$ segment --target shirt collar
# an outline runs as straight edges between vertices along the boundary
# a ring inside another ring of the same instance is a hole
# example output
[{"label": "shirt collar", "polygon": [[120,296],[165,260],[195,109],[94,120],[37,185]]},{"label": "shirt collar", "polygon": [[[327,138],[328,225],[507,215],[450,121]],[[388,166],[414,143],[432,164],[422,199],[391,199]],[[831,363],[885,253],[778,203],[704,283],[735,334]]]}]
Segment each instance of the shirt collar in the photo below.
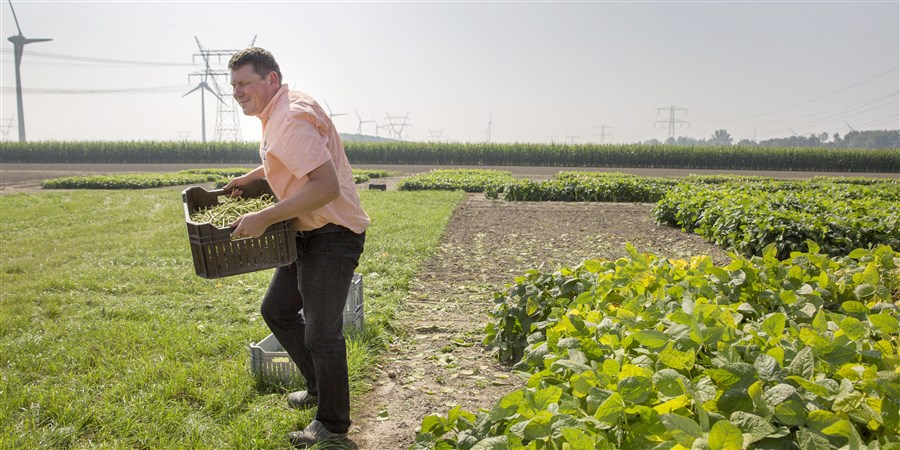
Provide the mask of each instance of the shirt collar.
[{"label": "shirt collar", "polygon": [[264,127],[268,120],[271,116],[276,110],[279,103],[281,103],[282,98],[286,96],[289,90],[288,84],[283,84],[268,103],[264,109],[260,114],[259,117],[263,124]]}]

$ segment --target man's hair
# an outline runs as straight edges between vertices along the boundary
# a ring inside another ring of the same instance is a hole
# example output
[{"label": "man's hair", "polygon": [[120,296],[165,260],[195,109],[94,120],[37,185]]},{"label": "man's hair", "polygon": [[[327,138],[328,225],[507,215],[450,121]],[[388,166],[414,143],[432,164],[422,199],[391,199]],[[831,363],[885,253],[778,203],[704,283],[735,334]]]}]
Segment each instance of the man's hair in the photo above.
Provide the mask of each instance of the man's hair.
[{"label": "man's hair", "polygon": [[251,64],[255,73],[264,79],[273,71],[277,74],[279,83],[282,81],[282,75],[279,66],[274,57],[269,51],[259,47],[249,47],[234,54],[227,65],[230,70],[234,70],[239,68],[246,64]]}]

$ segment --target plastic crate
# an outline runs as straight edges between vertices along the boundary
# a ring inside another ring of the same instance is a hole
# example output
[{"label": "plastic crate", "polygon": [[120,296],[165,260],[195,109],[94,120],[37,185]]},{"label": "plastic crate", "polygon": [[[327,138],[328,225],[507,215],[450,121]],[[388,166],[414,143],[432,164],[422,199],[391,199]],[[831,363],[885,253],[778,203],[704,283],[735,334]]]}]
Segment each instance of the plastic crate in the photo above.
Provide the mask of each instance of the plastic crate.
[{"label": "plastic crate", "polygon": [[[275,379],[288,383],[292,378],[300,376],[299,370],[273,334],[269,335],[258,343],[251,343],[249,347],[251,362],[251,372],[256,376]],[[362,329],[364,325],[363,292],[362,276],[354,273],[343,316],[343,325],[345,329],[352,328]]]},{"label": "plastic crate", "polygon": [[[218,204],[218,197],[228,194],[222,189],[208,191],[198,185],[184,190],[182,194],[186,222],[194,266],[197,275],[204,278],[217,278],[272,268],[292,263],[297,257],[295,234],[289,221],[284,221],[273,224],[258,238],[231,239],[231,231],[227,228],[218,228],[209,223],[197,223],[190,219],[191,214],[200,209]],[[266,180],[258,179],[242,189],[242,196],[249,198],[256,198],[266,194],[274,196]]]}]

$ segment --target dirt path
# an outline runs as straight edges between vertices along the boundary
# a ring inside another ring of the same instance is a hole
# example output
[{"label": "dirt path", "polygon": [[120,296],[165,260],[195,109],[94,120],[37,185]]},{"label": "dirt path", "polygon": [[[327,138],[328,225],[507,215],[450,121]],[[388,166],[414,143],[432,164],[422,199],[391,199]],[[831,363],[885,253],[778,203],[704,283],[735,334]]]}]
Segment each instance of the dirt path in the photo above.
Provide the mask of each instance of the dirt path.
[{"label": "dirt path", "polygon": [[399,322],[409,337],[391,347],[385,355],[372,390],[359,403],[350,433],[361,450],[406,449],[414,442],[416,430],[425,415],[445,414],[458,403],[468,412],[491,407],[498,398],[524,383],[490,357],[480,344],[492,301],[491,294],[528,269],[542,267],[546,270],[574,264],[591,257],[614,259],[625,256],[625,242],[631,242],[638,250],[673,257],[687,257],[697,254],[709,254],[721,263],[727,259],[724,252],[694,235],[685,234],[676,229],[656,225],[651,214],[652,204],[506,202],[487,200],[481,195],[469,195],[451,219],[438,253],[426,263],[414,283],[406,310]]}]

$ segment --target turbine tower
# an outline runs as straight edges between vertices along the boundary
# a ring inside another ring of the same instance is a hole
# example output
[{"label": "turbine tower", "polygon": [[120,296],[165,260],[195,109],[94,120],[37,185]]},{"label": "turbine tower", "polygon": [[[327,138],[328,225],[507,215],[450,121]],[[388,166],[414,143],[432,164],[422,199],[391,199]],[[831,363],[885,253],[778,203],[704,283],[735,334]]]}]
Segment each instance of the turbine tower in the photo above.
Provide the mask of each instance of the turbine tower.
[{"label": "turbine tower", "polygon": [[[374,122],[374,118],[373,120],[362,120],[358,112],[354,108],[354,111],[356,114],[358,118],[359,123],[358,121],[357,135],[361,135],[361,133],[362,125],[366,123],[370,123]],[[377,122],[376,125],[377,127]]]},{"label": "turbine tower", "polygon": [[486,131],[486,141],[489,145],[490,144],[492,135],[494,134],[492,130],[494,126],[492,119],[492,111],[489,117],[489,120]]},{"label": "turbine tower", "polygon": [[18,123],[19,142],[25,142],[26,140],[23,105],[23,101],[20,68],[24,47],[26,44],[50,41],[53,39],[47,38],[27,38],[23,35],[16,16],[11,0],[8,1],[13,14],[18,31],[18,35],[8,37],[8,40],[13,43],[14,47],[16,84]]}]

